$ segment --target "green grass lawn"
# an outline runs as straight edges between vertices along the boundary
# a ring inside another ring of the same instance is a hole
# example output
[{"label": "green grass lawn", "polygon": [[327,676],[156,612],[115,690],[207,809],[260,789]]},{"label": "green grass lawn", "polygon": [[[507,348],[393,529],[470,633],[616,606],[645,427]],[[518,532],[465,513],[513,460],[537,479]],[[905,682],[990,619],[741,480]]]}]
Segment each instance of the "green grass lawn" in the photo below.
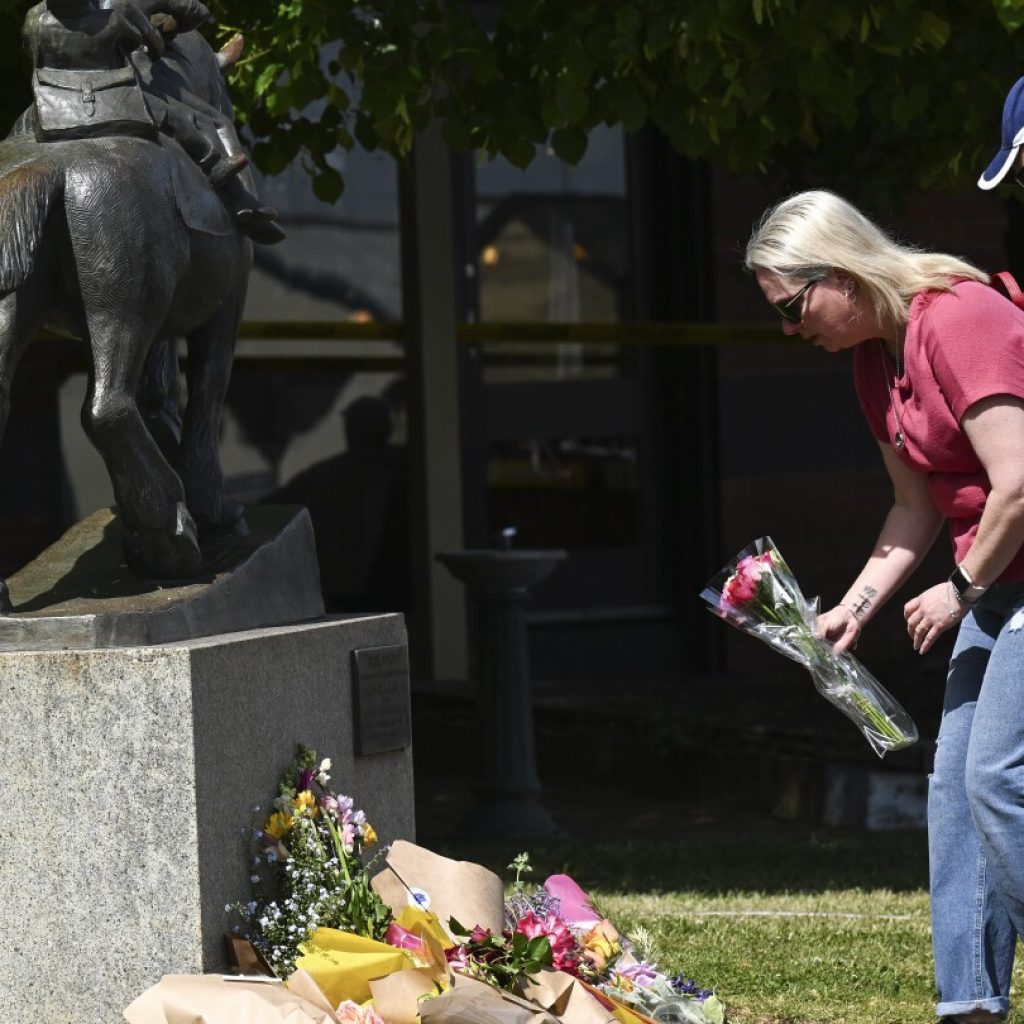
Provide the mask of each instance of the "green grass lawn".
[{"label": "green grass lawn", "polygon": [[[530,847],[534,881],[561,870],[573,875],[594,897],[602,910],[623,931],[642,923],[657,936],[664,971],[681,971],[715,991],[728,1007],[728,1019],[736,1024],[905,1024],[934,1021],[925,838],[922,832],[890,833],[839,832],[784,826],[774,829],[708,834],[697,831],[681,841],[572,843]],[[508,878],[505,866],[522,847],[449,843],[437,849],[447,855],[482,863]],[[1018,968],[1014,992],[1024,991],[1024,976]],[[1024,1024],[1023,1006],[1011,1018],[1012,1024]]]}]

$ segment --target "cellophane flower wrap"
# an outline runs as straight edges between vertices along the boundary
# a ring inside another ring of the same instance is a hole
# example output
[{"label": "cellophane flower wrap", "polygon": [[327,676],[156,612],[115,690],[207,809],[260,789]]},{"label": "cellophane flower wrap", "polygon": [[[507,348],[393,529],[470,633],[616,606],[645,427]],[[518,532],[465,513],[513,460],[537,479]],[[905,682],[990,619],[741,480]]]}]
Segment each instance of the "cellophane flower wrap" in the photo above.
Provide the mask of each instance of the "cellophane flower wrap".
[{"label": "cellophane flower wrap", "polygon": [[911,717],[862,664],[848,652],[836,652],[830,643],[816,635],[817,599],[806,600],[790,569],[770,538],[764,536],[743,550],[709,582],[701,595],[714,613],[738,628],[757,637],[808,669],[818,692],[856,724],[880,758],[887,752],[904,748],[918,741],[917,729]]}]

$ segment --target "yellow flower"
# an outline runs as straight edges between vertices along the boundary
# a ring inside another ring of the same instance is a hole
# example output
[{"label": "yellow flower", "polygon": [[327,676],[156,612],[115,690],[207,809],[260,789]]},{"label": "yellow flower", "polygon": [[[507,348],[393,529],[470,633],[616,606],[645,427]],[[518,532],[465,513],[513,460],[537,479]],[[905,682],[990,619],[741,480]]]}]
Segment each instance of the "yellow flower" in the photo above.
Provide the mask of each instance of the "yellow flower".
[{"label": "yellow flower", "polygon": [[279,840],[289,832],[293,824],[293,818],[281,812],[277,812],[271,816],[264,827],[264,832],[274,838]]},{"label": "yellow flower", "polygon": [[363,845],[368,846],[373,845],[378,842],[378,837],[374,829],[368,822],[364,822],[362,826],[362,841]]},{"label": "yellow flower", "polygon": [[311,817],[316,817],[318,810],[316,799],[310,790],[305,790],[297,795],[294,801],[294,813],[297,815],[303,815]]},{"label": "yellow flower", "polygon": [[597,970],[603,970],[609,962],[619,955],[622,951],[618,933],[608,920],[602,920],[584,937],[581,944],[583,956],[589,960]]}]

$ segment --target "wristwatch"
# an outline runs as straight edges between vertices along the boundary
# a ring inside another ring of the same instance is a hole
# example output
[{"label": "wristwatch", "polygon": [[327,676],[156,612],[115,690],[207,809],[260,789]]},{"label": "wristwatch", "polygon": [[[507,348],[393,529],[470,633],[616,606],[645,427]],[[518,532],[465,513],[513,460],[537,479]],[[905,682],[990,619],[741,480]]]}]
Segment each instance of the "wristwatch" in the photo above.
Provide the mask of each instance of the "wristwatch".
[{"label": "wristwatch", "polygon": [[971,605],[975,604],[986,591],[986,587],[975,585],[970,574],[962,565],[958,565],[949,577],[949,581],[958,597],[964,604]]}]

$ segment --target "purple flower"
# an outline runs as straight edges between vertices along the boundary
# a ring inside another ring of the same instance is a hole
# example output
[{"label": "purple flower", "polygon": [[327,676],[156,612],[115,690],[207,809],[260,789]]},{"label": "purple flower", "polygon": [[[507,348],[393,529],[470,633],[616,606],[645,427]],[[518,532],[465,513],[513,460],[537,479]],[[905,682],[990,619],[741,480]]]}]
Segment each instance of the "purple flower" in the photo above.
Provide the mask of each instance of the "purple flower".
[{"label": "purple flower", "polygon": [[538,886],[533,892],[523,892],[515,893],[508,898],[505,905],[505,924],[510,929],[514,929],[519,920],[532,913],[542,918],[552,915],[564,920],[560,912],[560,902],[557,898],[552,896],[544,889]]},{"label": "purple flower", "polygon": [[300,792],[310,789],[311,785],[316,773],[314,769],[304,769],[299,775],[297,787],[297,791]]},{"label": "purple flower", "polygon": [[638,987],[648,987],[657,979],[658,975],[655,967],[645,961],[640,962],[623,967],[616,972],[620,975],[629,979]]},{"label": "purple flower", "polygon": [[675,991],[681,994],[692,996],[702,1002],[711,996],[712,992],[706,989],[700,988],[694,980],[687,978],[681,973],[669,979],[669,986]]}]

